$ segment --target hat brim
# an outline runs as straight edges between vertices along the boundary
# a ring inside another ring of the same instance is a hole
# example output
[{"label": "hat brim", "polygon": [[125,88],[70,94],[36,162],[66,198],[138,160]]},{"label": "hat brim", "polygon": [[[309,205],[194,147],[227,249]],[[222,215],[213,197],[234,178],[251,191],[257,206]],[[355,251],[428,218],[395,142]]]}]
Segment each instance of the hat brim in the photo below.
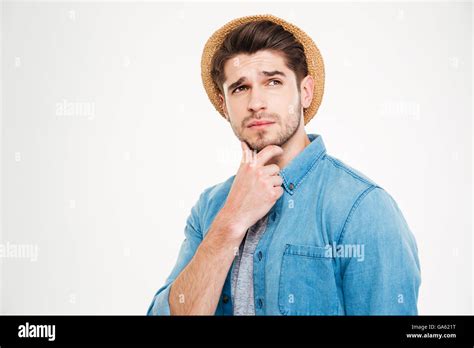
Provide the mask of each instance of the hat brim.
[{"label": "hat brim", "polygon": [[225,118],[224,112],[222,108],[221,101],[219,97],[220,91],[211,77],[212,63],[213,58],[216,52],[221,46],[226,36],[237,27],[245,23],[261,20],[268,20],[280,25],[286,30],[292,33],[297,41],[301,43],[305,52],[308,70],[308,74],[312,76],[314,80],[313,98],[311,104],[304,111],[304,119],[305,125],[314,117],[321,103],[324,91],[324,63],[319,50],[313,40],[306,33],[296,26],[282,19],[272,15],[265,14],[259,15],[247,16],[235,19],[229,22],[216,31],[208,40],[203,51],[201,61],[201,76],[204,87],[211,102],[219,113]]}]

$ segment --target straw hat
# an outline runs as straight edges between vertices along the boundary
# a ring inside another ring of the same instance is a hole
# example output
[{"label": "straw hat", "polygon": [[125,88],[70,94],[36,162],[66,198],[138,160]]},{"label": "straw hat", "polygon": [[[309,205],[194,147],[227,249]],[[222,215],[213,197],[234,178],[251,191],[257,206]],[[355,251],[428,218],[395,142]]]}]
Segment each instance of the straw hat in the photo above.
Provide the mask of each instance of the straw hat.
[{"label": "straw hat", "polygon": [[314,90],[312,102],[308,108],[304,110],[304,117],[305,125],[311,120],[316,113],[320,105],[324,90],[324,63],[318,48],[311,38],[303,31],[294,25],[272,15],[266,14],[260,15],[247,16],[235,19],[229,22],[216,31],[208,40],[203,51],[201,61],[201,75],[203,84],[210,100],[218,112],[225,118],[221,105],[219,96],[220,92],[219,89],[213,81],[211,76],[212,64],[212,58],[223,42],[228,33],[242,24],[254,21],[263,20],[268,20],[280,25],[286,30],[292,33],[298,42],[300,42],[304,48],[308,67],[308,73],[314,78]]}]

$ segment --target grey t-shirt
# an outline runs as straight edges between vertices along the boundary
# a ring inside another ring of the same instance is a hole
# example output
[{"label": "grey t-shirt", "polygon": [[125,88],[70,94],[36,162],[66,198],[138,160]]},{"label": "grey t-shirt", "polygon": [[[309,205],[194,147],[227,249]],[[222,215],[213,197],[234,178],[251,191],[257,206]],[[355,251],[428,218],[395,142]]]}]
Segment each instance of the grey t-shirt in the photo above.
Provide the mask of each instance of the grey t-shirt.
[{"label": "grey t-shirt", "polygon": [[266,228],[268,218],[268,214],[267,214],[248,230],[245,237],[240,246],[238,254],[236,255],[235,264],[231,278],[231,292],[234,315],[255,315],[254,300],[253,275],[253,256],[258,243]]}]

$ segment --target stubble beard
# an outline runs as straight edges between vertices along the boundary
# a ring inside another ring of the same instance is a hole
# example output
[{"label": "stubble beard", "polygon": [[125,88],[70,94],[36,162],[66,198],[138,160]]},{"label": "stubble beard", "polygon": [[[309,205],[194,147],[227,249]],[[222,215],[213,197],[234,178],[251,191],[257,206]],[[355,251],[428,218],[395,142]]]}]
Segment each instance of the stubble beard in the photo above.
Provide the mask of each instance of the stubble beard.
[{"label": "stubble beard", "polygon": [[280,129],[273,136],[274,131],[266,128],[256,131],[250,131],[254,133],[252,137],[242,135],[243,132],[248,131],[246,128],[238,130],[232,125],[234,133],[240,141],[245,141],[249,147],[249,148],[258,152],[269,145],[274,145],[281,146],[288,142],[292,138],[299,128],[301,121],[301,105],[299,102],[296,112],[288,114],[288,121],[283,125],[281,116],[277,114],[272,114],[272,119],[276,121],[276,126],[267,126],[270,128],[280,125]]}]

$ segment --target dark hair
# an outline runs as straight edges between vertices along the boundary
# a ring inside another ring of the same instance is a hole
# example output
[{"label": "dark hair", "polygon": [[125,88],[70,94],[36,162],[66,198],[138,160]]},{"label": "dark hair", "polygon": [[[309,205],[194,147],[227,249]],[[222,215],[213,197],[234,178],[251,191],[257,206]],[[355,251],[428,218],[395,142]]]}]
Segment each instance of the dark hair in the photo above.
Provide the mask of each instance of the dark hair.
[{"label": "dark hair", "polygon": [[224,65],[230,59],[241,53],[252,54],[258,51],[267,49],[281,52],[287,67],[295,73],[296,77],[298,92],[300,89],[300,81],[309,74],[303,46],[297,41],[292,33],[286,30],[280,25],[268,20],[260,20],[242,24],[237,27],[226,36],[221,46],[216,52],[213,58],[212,63],[211,76],[214,82],[223,95],[223,84],[226,79],[224,71]]}]

